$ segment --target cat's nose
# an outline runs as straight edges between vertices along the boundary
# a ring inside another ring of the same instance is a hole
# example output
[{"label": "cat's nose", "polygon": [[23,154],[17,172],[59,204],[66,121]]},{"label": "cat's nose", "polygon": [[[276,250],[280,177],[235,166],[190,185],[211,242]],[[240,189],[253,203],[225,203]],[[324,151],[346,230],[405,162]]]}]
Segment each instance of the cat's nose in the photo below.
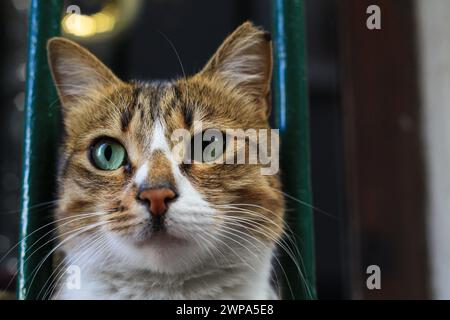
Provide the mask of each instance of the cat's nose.
[{"label": "cat's nose", "polygon": [[168,188],[153,188],[149,189],[145,189],[139,192],[138,199],[144,202],[146,202],[149,207],[150,213],[154,216],[161,216],[165,214],[167,210],[168,204],[170,202],[176,198],[176,193],[172,189]]}]

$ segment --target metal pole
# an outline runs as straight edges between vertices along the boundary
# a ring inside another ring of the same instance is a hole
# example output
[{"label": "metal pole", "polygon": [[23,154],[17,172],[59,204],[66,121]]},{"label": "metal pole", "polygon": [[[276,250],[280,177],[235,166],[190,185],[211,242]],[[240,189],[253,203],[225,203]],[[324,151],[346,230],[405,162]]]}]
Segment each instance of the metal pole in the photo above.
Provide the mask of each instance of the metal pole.
[{"label": "metal pole", "polygon": [[304,4],[302,0],[273,0],[274,68],[274,113],[275,127],[280,129],[281,146],[280,151],[281,174],[286,200],[288,225],[292,230],[301,255],[296,261],[300,268],[300,272],[293,260],[286,253],[282,260],[288,278],[284,285],[284,298],[303,299],[316,299],[313,227],[313,222],[311,205],[312,201],[310,178],[309,133],[308,91],[307,87],[305,23],[304,18]]},{"label": "metal pole", "polygon": [[52,256],[44,260],[51,248],[51,243],[42,246],[52,238],[51,234],[44,236],[48,231],[52,229],[52,225],[44,226],[52,222],[52,210],[54,206],[47,202],[54,200],[57,144],[59,116],[58,101],[47,63],[46,42],[51,37],[58,35],[60,31],[60,24],[63,1],[57,0],[32,0],[29,15],[28,56],[26,89],[22,187],[20,240],[18,268],[17,299],[36,299],[44,284],[50,275],[52,266]]}]

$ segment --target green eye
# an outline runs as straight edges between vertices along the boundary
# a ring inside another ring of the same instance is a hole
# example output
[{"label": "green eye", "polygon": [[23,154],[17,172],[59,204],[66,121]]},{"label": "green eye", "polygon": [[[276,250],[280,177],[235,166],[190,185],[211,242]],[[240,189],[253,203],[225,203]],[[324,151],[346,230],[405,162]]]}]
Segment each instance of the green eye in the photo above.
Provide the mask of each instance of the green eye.
[{"label": "green eye", "polygon": [[116,170],[124,164],[126,157],[126,153],[125,149],[121,144],[114,140],[110,139],[103,139],[96,143],[91,150],[91,158],[94,165],[98,168],[102,170]]}]

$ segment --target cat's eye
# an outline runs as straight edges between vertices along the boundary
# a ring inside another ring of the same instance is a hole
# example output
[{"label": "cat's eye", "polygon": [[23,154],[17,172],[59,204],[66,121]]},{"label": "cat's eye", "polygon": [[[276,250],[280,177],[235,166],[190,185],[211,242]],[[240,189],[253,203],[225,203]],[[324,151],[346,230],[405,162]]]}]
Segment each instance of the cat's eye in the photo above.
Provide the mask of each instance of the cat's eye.
[{"label": "cat's eye", "polygon": [[193,137],[190,143],[190,158],[191,162],[197,162],[201,163],[206,162],[211,162],[219,158],[225,151],[226,146],[226,142],[225,135],[219,130],[211,129],[202,132],[201,134],[198,134]]},{"label": "cat's eye", "polygon": [[105,138],[98,141],[92,146],[91,151],[91,160],[96,168],[103,170],[109,170],[107,171],[115,170],[125,164],[126,158],[126,152],[124,147],[120,143],[113,139],[109,138]]}]

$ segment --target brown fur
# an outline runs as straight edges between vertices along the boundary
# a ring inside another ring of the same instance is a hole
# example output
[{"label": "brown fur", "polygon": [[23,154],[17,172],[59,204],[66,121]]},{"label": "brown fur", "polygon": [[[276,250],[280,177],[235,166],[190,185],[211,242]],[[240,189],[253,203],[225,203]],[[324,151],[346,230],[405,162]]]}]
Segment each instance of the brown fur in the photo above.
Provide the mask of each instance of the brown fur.
[{"label": "brown fur", "polygon": [[[167,140],[174,129],[183,128],[193,131],[192,123],[201,119],[204,127],[224,130],[228,128],[255,129],[269,129],[268,116],[270,111],[269,94],[272,65],[271,44],[264,32],[246,22],[227,38],[202,71],[191,77],[166,83],[125,83],[115,77],[111,71],[85,49],[67,39],[55,38],[48,43],[49,59],[53,75],[63,106],[65,137],[59,181],[59,195],[60,201],[57,213],[58,219],[85,213],[104,212],[109,214],[80,220],[60,227],[60,234],[100,220],[116,220],[107,226],[115,232],[126,232],[136,224],[140,223],[133,214],[137,189],[132,180],[137,170],[145,161],[150,160],[151,173],[148,178],[149,183],[170,183],[176,188],[169,163],[162,154],[147,154],[146,144],[153,131],[155,119],[164,119]],[[181,166],[183,172],[208,202],[214,205],[223,204],[253,204],[267,209],[251,208],[268,219],[260,219],[245,212],[228,214],[237,216],[241,215],[267,229],[270,236],[257,231],[254,235],[265,241],[272,241],[282,234],[284,211],[278,176],[264,176],[259,173],[260,165],[232,165],[197,163]],[[130,164],[113,171],[102,171],[94,167],[89,160],[89,149],[95,139],[103,136],[114,137],[126,148]],[[230,63],[238,59],[246,59],[247,55],[257,57],[259,61],[247,64],[243,70],[230,70]],[[232,74],[243,71],[258,77],[240,77]]]}]

